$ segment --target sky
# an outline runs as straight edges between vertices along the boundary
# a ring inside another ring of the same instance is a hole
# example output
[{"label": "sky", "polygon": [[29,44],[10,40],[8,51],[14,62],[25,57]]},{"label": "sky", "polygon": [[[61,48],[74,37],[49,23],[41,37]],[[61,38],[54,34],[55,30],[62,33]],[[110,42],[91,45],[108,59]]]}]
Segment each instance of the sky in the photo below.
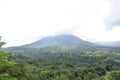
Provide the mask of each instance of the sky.
[{"label": "sky", "polygon": [[120,41],[120,0],[0,0],[0,34],[3,38],[1,39],[7,43],[6,47],[13,46],[17,46],[27,44],[43,38],[43,37],[50,36],[65,34],[72,34],[77,36],[84,40],[85,40],[93,42],[110,41]]}]

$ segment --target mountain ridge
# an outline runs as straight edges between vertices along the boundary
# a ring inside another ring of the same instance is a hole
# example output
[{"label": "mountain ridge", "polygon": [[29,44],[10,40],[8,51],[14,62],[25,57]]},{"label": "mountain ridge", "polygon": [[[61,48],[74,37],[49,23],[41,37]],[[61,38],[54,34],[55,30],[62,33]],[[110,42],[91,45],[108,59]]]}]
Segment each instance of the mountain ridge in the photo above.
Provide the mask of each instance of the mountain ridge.
[{"label": "mountain ridge", "polygon": [[46,37],[37,41],[30,44],[23,45],[26,47],[38,47],[45,46],[49,46],[52,45],[50,46],[55,45],[60,45],[73,46],[73,45],[80,46],[92,46],[96,44],[80,39],[80,38],[73,35],[58,35],[56,36]]},{"label": "mountain ridge", "polygon": [[58,35],[56,36],[46,37],[30,44],[28,44],[21,46],[13,47],[5,48],[3,49],[11,53],[22,53],[24,52],[29,54],[33,53],[31,54],[40,53],[44,53],[42,52],[47,53],[51,52],[54,53],[61,53],[76,52],[80,53],[78,52],[94,51],[114,51],[118,52],[120,47],[105,46],[97,44],[98,43],[93,43],[80,39],[80,38],[73,35],[60,35],[58,36]]}]

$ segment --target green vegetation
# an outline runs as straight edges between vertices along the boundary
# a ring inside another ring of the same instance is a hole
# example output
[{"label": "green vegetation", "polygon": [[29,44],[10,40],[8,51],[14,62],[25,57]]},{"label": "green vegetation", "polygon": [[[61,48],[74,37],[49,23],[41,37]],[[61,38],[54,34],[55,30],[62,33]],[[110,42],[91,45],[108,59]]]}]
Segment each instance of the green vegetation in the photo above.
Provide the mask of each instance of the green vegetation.
[{"label": "green vegetation", "polygon": [[[120,48],[106,47],[97,47],[93,46],[91,47],[83,46],[85,47],[71,46],[70,47],[63,45],[61,45],[57,46],[56,45],[49,47],[35,48],[19,47],[4,49],[5,50],[10,53],[8,53],[8,54],[4,51],[0,51],[0,80],[120,80]],[[15,53],[14,57],[13,59],[13,55],[11,53]]]},{"label": "green vegetation", "polygon": [[[16,63],[13,61],[9,59],[14,55],[9,55],[4,51],[0,50],[0,80],[18,80],[13,76],[11,75],[10,70],[10,69],[14,68],[14,67]],[[0,47],[2,47],[5,43],[1,41],[1,36],[0,38]]]},{"label": "green vegetation", "polygon": [[[114,75],[113,76],[112,72],[116,72],[116,71],[120,70],[120,53],[118,52],[112,52],[105,50],[107,51],[89,51],[79,52],[79,51],[74,52],[70,51],[71,52],[64,50],[59,52],[57,49],[53,51],[52,50],[48,52],[43,50],[37,52],[33,52],[36,50],[34,48],[32,52],[32,53],[27,52],[27,49],[23,51],[19,50],[18,49],[19,53],[17,52],[14,59],[18,64],[17,70],[19,70],[19,75],[21,72],[21,77],[20,76],[15,76],[19,79],[17,80],[21,80],[21,78],[25,78],[27,80],[64,80],[119,80],[119,73],[117,73]],[[116,78],[117,75],[118,79],[114,79],[112,78]],[[23,67],[19,67],[20,64]],[[18,75],[16,71],[15,73]],[[23,74],[25,75],[22,75]],[[31,79],[28,79],[29,78]]]}]

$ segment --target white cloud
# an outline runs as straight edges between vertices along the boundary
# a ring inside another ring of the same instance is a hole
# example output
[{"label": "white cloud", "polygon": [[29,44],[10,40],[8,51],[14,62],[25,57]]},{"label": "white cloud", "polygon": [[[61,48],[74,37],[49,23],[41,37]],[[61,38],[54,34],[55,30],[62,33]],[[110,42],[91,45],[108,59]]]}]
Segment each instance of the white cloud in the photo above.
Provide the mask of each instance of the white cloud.
[{"label": "white cloud", "polygon": [[120,26],[116,26],[111,30],[105,31],[102,33],[100,33],[102,34],[96,37],[96,41],[120,41]]},{"label": "white cloud", "polygon": [[[118,40],[119,34],[120,33],[116,33],[113,29],[108,31],[107,30],[110,26],[111,25],[106,25],[106,21],[107,23],[111,23],[112,18],[108,18],[112,15],[113,5],[114,4],[115,4],[113,0],[0,0],[0,35],[2,35],[4,40],[9,44],[6,46],[15,45],[21,45],[27,43],[29,43],[37,39],[33,37],[41,37],[49,35],[63,34],[63,33],[67,34],[68,33],[76,35],[86,40],[95,41],[114,40]],[[113,35],[107,39],[106,38],[105,36],[109,35],[110,36],[111,34],[115,34]],[[116,9],[116,7],[113,8]],[[114,14],[113,17],[114,19]]]}]

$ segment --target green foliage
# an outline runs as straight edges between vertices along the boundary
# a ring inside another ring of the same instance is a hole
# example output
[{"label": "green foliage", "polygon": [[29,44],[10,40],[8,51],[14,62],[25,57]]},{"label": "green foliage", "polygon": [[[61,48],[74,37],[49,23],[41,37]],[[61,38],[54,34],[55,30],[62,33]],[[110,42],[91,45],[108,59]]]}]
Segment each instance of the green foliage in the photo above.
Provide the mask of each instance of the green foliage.
[{"label": "green foliage", "polygon": [[120,80],[120,71],[114,71],[110,73],[110,75],[109,80]]},{"label": "green foliage", "polygon": [[32,71],[31,67],[28,63],[24,62],[16,64],[16,66],[13,66],[15,67],[10,69],[10,73],[13,77],[14,76],[19,80],[31,80],[32,76]]},{"label": "green foliage", "polygon": [[[19,80],[57,80],[61,79],[72,80],[105,80],[104,77],[105,75],[106,77],[106,72],[114,70],[119,69],[120,65],[119,60],[120,62],[120,53],[111,52],[107,51],[96,51],[92,52],[88,51],[82,52],[64,51],[59,52],[54,50],[54,54],[53,51],[48,52],[43,50],[38,53],[36,53],[36,49],[32,49],[32,52],[26,49],[23,51],[19,50],[17,52],[16,50],[15,59],[18,63],[11,71],[12,73],[13,71],[12,76],[14,76]],[[21,53],[18,53],[19,52]]]},{"label": "green foliage", "polygon": [[61,76],[56,76],[55,79],[52,80],[69,80],[67,76],[63,75],[59,75]]},{"label": "green foliage", "polygon": [[[120,80],[120,72],[118,72],[120,69],[120,48],[106,47],[98,46],[100,47],[92,46],[93,47],[88,46],[84,46],[80,47],[76,46],[66,45],[59,44],[59,46],[55,44],[50,47],[49,46],[47,47],[44,46],[40,48],[39,47],[33,48],[32,46],[28,48],[29,47],[23,46],[25,47],[16,47],[5,49],[6,50],[10,53],[15,53],[15,57],[14,59],[17,63],[10,59],[13,56],[7,55],[5,51],[0,51],[0,80],[24,80]],[[109,76],[109,78],[104,78],[107,76]],[[109,74],[107,73],[110,72]]]},{"label": "green foliage", "polygon": [[77,77],[75,80],[82,80],[81,77]]},{"label": "green foliage", "polygon": [[1,41],[1,37],[2,38],[0,35],[0,48],[4,45],[7,43]]},{"label": "green foliage", "polygon": [[[1,50],[0,51],[0,80],[18,80],[16,78],[9,73],[11,68],[13,68],[14,67],[16,63],[13,61],[9,59],[14,55],[8,55],[5,51]],[[1,41],[1,35],[0,38],[0,49],[5,43]]]},{"label": "green foliage", "polygon": [[9,72],[10,69],[14,67],[16,63],[13,61],[11,61],[8,59],[9,57],[5,51],[0,50],[0,80],[9,80],[7,79],[12,80],[16,80],[16,78],[13,78],[13,77]]},{"label": "green foliage", "polygon": [[87,75],[86,74],[84,80],[95,80],[100,77],[97,75],[97,74],[89,72]]}]

